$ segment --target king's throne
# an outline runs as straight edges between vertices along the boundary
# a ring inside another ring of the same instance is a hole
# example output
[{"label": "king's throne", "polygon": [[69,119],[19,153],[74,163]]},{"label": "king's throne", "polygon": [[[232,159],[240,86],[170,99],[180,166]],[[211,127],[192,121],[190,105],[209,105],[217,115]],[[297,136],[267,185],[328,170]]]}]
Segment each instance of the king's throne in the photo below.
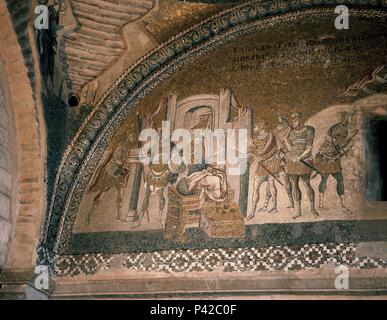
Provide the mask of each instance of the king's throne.
[{"label": "king's throne", "polygon": [[[168,188],[168,209],[164,232],[164,239],[180,242],[186,242],[185,230],[190,227],[200,227],[208,236],[224,238],[231,237],[239,237],[244,235],[244,221],[238,205],[240,193],[244,193],[240,175],[235,175],[226,181],[227,188],[225,200],[220,202],[207,199],[204,203],[200,203],[198,194],[181,192],[179,186],[172,186]],[[241,107],[230,88],[222,88],[217,96],[206,94],[191,96],[182,100],[178,101],[177,96],[172,94],[168,96],[167,116],[172,130],[181,128],[193,130],[214,130],[219,129],[224,130],[241,128],[250,130],[251,124],[251,110]],[[187,175],[187,170],[179,174],[179,180],[184,179]],[[223,168],[226,173],[232,166],[226,163]]]}]

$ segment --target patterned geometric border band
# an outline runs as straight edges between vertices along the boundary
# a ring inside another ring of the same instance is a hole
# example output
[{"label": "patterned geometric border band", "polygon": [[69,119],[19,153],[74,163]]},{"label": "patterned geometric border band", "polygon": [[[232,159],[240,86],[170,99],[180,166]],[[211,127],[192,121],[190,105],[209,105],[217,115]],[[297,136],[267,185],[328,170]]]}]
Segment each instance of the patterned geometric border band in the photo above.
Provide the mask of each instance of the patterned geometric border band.
[{"label": "patterned geometric border band", "polygon": [[56,256],[54,263],[54,274],[59,277],[64,276],[74,276],[82,274],[90,275],[102,270],[106,270],[111,267],[113,260],[120,259],[123,268],[135,271],[175,273],[188,272],[210,272],[214,271],[227,272],[266,271],[290,271],[316,269],[328,264],[337,265],[343,265],[353,269],[362,269],[387,268],[387,261],[378,258],[362,257],[357,257],[356,252],[357,245],[353,243],[328,243],[324,244],[312,244],[285,246],[273,246],[246,248],[222,249],[180,250],[169,250],[150,253],[132,253],[112,255],[108,254],[96,254],[78,255]]}]

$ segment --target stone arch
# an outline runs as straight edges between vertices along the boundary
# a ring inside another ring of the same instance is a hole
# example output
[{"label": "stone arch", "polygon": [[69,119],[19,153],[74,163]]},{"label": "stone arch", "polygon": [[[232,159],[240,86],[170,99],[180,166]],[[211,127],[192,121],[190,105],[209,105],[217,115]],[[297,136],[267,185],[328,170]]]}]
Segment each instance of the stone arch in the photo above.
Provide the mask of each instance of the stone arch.
[{"label": "stone arch", "polygon": [[[175,70],[185,63],[194,61],[199,56],[242,35],[251,34],[262,28],[268,28],[287,19],[294,21],[302,19],[308,16],[331,16],[335,13],[332,7],[337,1],[295,1],[291,3],[279,2],[274,2],[264,7],[260,1],[254,0],[226,10],[180,34],[161,45],[141,59],[124,73],[116,82],[102,97],[73,139],[62,160],[55,183],[54,192],[48,212],[44,233],[42,238],[41,255],[42,262],[47,262],[56,255],[66,253],[67,247],[66,241],[71,233],[72,225],[80,202],[86,187],[100,158],[110,139],[124,119],[129,115],[131,110],[145,94],[153,89],[157,84],[165,79]],[[353,8],[352,14],[364,17],[385,18],[385,11],[367,8],[362,9],[363,1],[338,1],[337,4],[348,3],[349,7]],[[380,6],[375,1],[372,6]]]},{"label": "stone arch", "polygon": [[2,76],[0,80],[0,269],[6,266],[8,256],[11,237],[13,231],[12,225],[14,218],[12,213],[14,205],[12,199],[14,199],[14,192],[13,188],[14,184],[14,175],[13,175],[15,168],[14,150],[12,141],[14,137],[14,129],[11,125],[10,113],[8,109],[8,98],[6,94],[8,91],[5,74],[4,66],[4,62],[0,57],[0,73]]},{"label": "stone arch", "polygon": [[[8,170],[11,175],[11,190],[7,193],[11,202],[10,209],[10,216],[7,222],[11,224],[7,242],[3,262],[0,267],[14,271],[30,270],[34,266],[36,258],[36,247],[38,242],[40,229],[45,209],[45,196],[44,175],[45,155],[44,134],[42,114],[35,98],[21,48],[16,35],[11,17],[7,8],[6,2],[1,2],[0,7],[0,18],[2,22],[2,30],[0,34],[0,66],[1,70],[0,89],[3,94],[3,102],[0,111],[6,108],[9,119],[8,127],[9,145],[13,148],[8,150],[12,161],[12,168]],[[0,126],[6,122],[0,119]]]}]

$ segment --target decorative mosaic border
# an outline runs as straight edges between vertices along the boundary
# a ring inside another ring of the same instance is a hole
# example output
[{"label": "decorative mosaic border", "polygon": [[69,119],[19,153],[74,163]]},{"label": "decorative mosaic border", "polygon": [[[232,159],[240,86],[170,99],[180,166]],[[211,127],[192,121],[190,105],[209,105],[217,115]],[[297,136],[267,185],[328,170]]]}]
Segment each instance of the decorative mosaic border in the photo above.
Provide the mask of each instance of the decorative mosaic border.
[{"label": "decorative mosaic border", "polygon": [[[160,82],[164,80],[171,74],[185,63],[194,61],[197,57],[210,50],[234,39],[242,34],[247,34],[274,24],[285,21],[292,22],[303,17],[333,15],[332,8],[335,4],[347,4],[351,7],[365,7],[369,9],[357,9],[352,11],[352,15],[373,18],[385,18],[386,14],[383,10],[373,10],[368,8],[387,7],[387,3],[375,0],[346,0],[342,1],[318,0],[269,1],[264,2],[255,0],[229,9],[205,21],[178,35],[145,56],[124,73],[100,100],[76,135],[66,152],[60,165],[54,187],[54,191],[45,226],[42,231],[41,244],[39,250],[39,259],[41,263],[57,253],[65,253],[71,233],[72,227],[79,204],[94,170],[108,142],[130,112],[131,108]],[[297,10],[298,12],[277,16],[280,14]],[[323,9],[309,9],[312,7],[326,7]],[[260,21],[258,19],[274,17]]]},{"label": "decorative mosaic border", "polygon": [[118,255],[94,254],[67,256],[57,256],[54,262],[54,274],[59,277],[66,276],[91,275],[103,270],[110,269],[113,259],[120,259],[122,268],[128,270],[146,272],[180,273],[185,272],[229,272],[274,271],[291,271],[317,269],[327,264],[344,265],[353,269],[382,269],[387,268],[387,261],[381,259],[366,257],[356,257],[356,243],[329,244],[311,244],[287,246],[272,246],[249,248],[223,249],[179,250],[160,251],[151,253],[122,254]]}]

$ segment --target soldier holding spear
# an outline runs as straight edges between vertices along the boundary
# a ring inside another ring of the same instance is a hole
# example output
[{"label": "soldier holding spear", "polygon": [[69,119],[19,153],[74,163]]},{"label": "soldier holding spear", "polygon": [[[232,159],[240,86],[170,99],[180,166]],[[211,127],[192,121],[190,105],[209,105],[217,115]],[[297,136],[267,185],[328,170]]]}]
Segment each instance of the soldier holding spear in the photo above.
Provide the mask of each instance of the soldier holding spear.
[{"label": "soldier holding spear", "polygon": [[[280,170],[280,160],[278,152],[278,148],[275,135],[268,129],[267,121],[261,120],[254,126],[253,133],[254,137],[249,148],[249,152],[250,160],[256,159],[258,165],[255,173],[253,197],[253,205],[252,212],[248,215],[247,220],[251,220],[255,217],[257,206],[260,196],[260,188],[263,182],[267,181],[273,203],[272,207],[269,211],[269,213],[277,213],[277,189],[275,185],[275,180],[283,187],[283,183],[277,178]],[[266,197],[264,207],[268,206],[269,197]]]},{"label": "soldier holding spear", "polygon": [[311,163],[311,153],[315,134],[315,130],[313,127],[305,125],[303,118],[301,113],[297,112],[291,115],[292,129],[285,141],[286,146],[289,152],[286,156],[286,171],[288,175],[292,186],[293,198],[295,201],[296,213],[292,219],[296,219],[302,216],[301,209],[301,191],[299,185],[300,178],[301,179],[305,187],[310,204],[311,213],[317,218],[319,214],[315,209],[315,194],[310,182],[312,170],[318,171]]},{"label": "soldier holding spear", "polygon": [[319,187],[319,208],[326,209],[324,202],[324,196],[327,186],[327,182],[330,175],[337,181],[336,191],[340,199],[341,207],[349,213],[351,213],[347,206],[345,199],[344,180],[342,172],[341,159],[343,156],[347,155],[347,147],[353,138],[357,133],[357,129],[351,136],[349,133],[349,127],[351,120],[355,113],[350,114],[346,112],[340,112],[340,122],[330,127],[318,152],[315,158],[315,165],[318,169],[321,176],[321,181]]}]

